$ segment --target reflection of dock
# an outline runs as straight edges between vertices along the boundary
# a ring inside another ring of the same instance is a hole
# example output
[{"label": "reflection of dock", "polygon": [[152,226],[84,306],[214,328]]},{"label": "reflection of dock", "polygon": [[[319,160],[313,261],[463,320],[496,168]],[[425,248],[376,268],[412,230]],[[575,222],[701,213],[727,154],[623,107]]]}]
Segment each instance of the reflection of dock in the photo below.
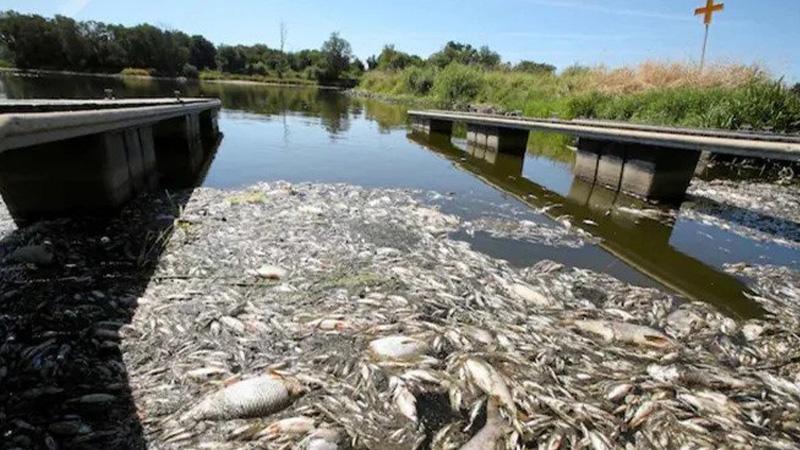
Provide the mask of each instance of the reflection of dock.
[{"label": "reflection of dock", "polygon": [[524,158],[469,146],[467,152],[452,144],[449,134],[434,133],[429,136],[413,133],[408,137],[413,141],[453,161],[456,166],[470,172],[488,184],[514,196],[521,201],[537,209],[547,207],[547,214],[553,218],[568,215],[572,217],[572,224],[601,239],[600,246],[630,266],[688,298],[707,302],[736,317],[747,318],[762,314],[759,305],[743,294],[748,290],[739,280],[673,248],[669,243],[673,225],[646,217],[626,214],[619,207],[628,207],[632,211],[646,204],[634,198],[576,179],[567,197],[557,194],[521,176]]}]

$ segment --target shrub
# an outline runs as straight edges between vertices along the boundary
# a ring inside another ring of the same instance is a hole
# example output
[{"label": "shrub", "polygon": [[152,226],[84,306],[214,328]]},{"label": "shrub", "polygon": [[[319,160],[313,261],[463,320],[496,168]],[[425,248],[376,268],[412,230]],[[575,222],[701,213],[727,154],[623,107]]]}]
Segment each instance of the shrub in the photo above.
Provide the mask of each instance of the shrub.
[{"label": "shrub", "polygon": [[135,76],[148,77],[153,75],[155,71],[153,69],[135,68],[124,68],[120,73],[121,75],[126,76]]},{"label": "shrub", "polygon": [[202,80],[219,80],[224,78],[224,74],[222,72],[215,70],[204,70],[200,72],[199,78]]},{"label": "shrub", "polygon": [[11,62],[4,60],[0,59],[0,68],[9,68],[13,67],[13,64]]},{"label": "shrub", "polygon": [[199,77],[199,72],[197,68],[193,65],[187,63],[183,65],[182,72],[181,70],[183,76],[190,79],[198,79]]},{"label": "shrub", "polygon": [[433,89],[433,93],[437,99],[448,104],[464,104],[470,102],[479,94],[483,81],[483,72],[479,69],[458,63],[451,63],[438,73],[435,78]]},{"label": "shrub", "polygon": [[427,95],[431,90],[434,84],[436,75],[434,69],[430,67],[411,67],[405,69],[402,74],[403,78],[403,86],[405,93],[409,93],[417,95]]}]

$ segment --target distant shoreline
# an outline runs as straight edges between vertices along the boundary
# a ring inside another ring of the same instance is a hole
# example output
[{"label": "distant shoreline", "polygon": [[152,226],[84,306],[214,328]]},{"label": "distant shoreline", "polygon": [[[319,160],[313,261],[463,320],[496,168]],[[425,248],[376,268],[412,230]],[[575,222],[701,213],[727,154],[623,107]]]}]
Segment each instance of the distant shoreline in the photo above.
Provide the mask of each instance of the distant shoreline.
[{"label": "distant shoreline", "polygon": [[175,81],[181,83],[213,83],[239,85],[260,85],[282,87],[298,87],[313,88],[329,90],[346,90],[346,88],[334,86],[315,84],[289,83],[285,83],[265,81],[245,80],[229,78],[215,79],[207,79],[180,77],[172,77],[129,75],[125,75],[117,73],[105,73],[85,72],[65,71],[41,69],[27,69],[0,67],[0,72],[22,74],[45,75],[56,75],[79,76],[116,79],[120,80],[127,79],[133,79],[163,81]]}]

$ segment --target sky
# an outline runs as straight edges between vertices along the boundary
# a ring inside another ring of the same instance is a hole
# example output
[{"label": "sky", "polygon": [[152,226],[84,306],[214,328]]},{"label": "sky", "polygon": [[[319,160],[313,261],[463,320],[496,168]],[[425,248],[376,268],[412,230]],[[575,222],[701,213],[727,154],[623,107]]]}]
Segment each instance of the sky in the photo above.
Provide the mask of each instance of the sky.
[{"label": "sky", "polygon": [[[704,33],[702,18],[693,16],[694,8],[704,5],[705,0],[406,0],[402,2],[379,0],[366,1],[356,0],[0,0],[0,8],[49,16],[60,14],[83,20],[94,20],[131,25],[147,22],[162,27],[203,35],[216,44],[245,44],[264,43],[272,47],[279,47],[279,28],[282,20],[288,28],[287,49],[318,48],[331,32],[338,31],[351,43],[355,54],[362,59],[379,52],[384,44],[393,44],[401,50],[428,57],[450,39],[475,45],[488,45],[507,61],[516,62],[524,59],[550,63],[562,68],[573,64],[619,66],[636,64],[646,60],[699,61]],[[759,63],[776,76],[784,76],[790,81],[800,81],[800,0],[726,0],[724,11],[716,15],[710,31],[708,58],[710,62]]]}]

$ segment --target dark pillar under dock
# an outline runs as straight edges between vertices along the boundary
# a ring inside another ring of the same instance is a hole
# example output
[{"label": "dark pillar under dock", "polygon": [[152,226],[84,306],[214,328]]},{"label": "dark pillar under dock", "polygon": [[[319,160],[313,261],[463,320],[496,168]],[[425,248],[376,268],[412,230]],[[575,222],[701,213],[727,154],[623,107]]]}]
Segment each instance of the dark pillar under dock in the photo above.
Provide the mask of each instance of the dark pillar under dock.
[{"label": "dark pillar under dock", "polygon": [[620,191],[648,199],[668,201],[683,198],[694,173],[700,153],[688,150],[680,150],[648,145],[584,139],[580,139],[579,143],[575,168],[576,177],[591,183],[603,186],[615,191]]},{"label": "dark pillar under dock", "polygon": [[131,198],[135,191],[131,173],[132,165],[138,174],[142,165],[141,153],[138,157],[132,148],[133,164],[129,164],[129,149],[126,144],[125,131],[105,133],[28,147],[18,151],[10,151],[0,154],[0,189],[10,213],[16,218],[28,218],[45,217],[78,210],[104,210],[118,207]]},{"label": "dark pillar under dock", "polygon": [[156,152],[156,158],[158,170],[161,180],[172,186],[187,186],[191,185],[203,162],[204,155],[200,129],[200,114],[190,114],[185,116],[159,122],[154,127],[154,141]]},{"label": "dark pillar under dock", "polygon": [[432,134],[441,134],[452,135],[453,122],[449,121],[413,116],[411,120],[412,131],[429,135]]},{"label": "dark pillar under dock", "polygon": [[525,130],[480,125],[476,124],[467,124],[467,143],[485,147],[499,152],[521,156],[525,154],[529,136],[529,132]]}]

